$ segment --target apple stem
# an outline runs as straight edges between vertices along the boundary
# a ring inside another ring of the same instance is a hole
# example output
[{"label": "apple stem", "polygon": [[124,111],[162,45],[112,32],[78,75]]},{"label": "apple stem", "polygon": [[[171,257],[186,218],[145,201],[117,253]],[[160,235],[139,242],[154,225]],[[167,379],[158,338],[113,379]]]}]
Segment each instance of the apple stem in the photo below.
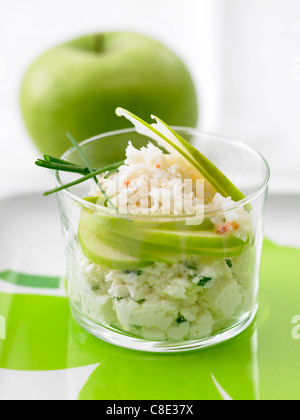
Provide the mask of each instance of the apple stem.
[{"label": "apple stem", "polygon": [[95,52],[97,52],[99,53],[104,51],[104,38],[102,34],[99,34],[95,35],[95,45],[94,43]]}]

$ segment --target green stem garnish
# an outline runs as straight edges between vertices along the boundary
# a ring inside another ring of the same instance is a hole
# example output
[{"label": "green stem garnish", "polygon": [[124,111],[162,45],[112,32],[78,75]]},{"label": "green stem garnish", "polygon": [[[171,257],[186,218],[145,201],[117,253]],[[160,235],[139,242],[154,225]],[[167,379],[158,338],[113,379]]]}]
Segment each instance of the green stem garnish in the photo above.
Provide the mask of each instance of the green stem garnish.
[{"label": "green stem garnish", "polygon": [[67,133],[67,136],[79,153],[84,162],[86,167],[81,166],[67,161],[65,160],[48,155],[44,155],[44,159],[38,159],[35,163],[37,166],[49,169],[85,175],[81,178],[69,183],[56,188],[44,193],[44,197],[79,184],[93,178],[96,184],[106,199],[106,201],[113,209],[117,211],[117,209],[111,201],[100,183],[97,178],[98,175],[108,172],[106,178],[118,170],[118,168],[124,164],[124,161],[119,162],[105,167],[100,169],[93,169],[91,168],[87,159],[81,148],[77,142],[70,133]]},{"label": "green stem garnish", "polygon": [[[83,175],[89,175],[90,173],[89,169],[78,165],[73,164],[69,162],[51,157],[45,156],[45,160],[39,159],[34,163],[38,166],[49,169],[66,172],[77,173]],[[105,172],[109,173],[104,177],[106,178],[118,170],[118,168],[124,164],[124,161],[121,161],[103,168],[101,169],[93,169],[94,176]],[[51,160],[47,159],[51,158]]]},{"label": "green stem garnish", "polygon": [[[67,189],[91,179],[98,175],[99,175],[108,171],[112,171],[114,166],[114,171],[116,171],[123,163],[124,162],[120,162],[106,167],[105,167],[80,178],[79,179],[63,185],[47,192],[43,194],[45,195],[44,196],[52,195],[50,194],[56,193],[65,189]],[[54,168],[58,170],[60,169]]]},{"label": "green stem garnish", "polygon": [[48,169],[52,169],[60,171],[68,172],[72,172],[84,175],[86,175],[90,173],[88,169],[89,168],[82,168],[77,166],[73,166],[69,164],[55,163],[45,160],[39,159],[34,163],[38,166],[43,167]]},{"label": "green stem garnish", "polygon": [[[67,136],[77,150],[88,169],[91,174],[93,173],[93,169],[91,168],[89,163],[83,151],[77,142],[74,138],[70,133],[67,133]],[[117,211],[117,209],[110,199],[107,195],[101,184],[99,182],[96,176],[93,176],[93,178],[96,184],[104,196],[111,207],[112,208]]]},{"label": "green stem garnish", "polygon": [[66,165],[81,167],[80,165],[77,165],[71,162],[58,158],[48,155],[44,155],[44,157],[45,161],[50,162],[56,163],[60,163]]}]

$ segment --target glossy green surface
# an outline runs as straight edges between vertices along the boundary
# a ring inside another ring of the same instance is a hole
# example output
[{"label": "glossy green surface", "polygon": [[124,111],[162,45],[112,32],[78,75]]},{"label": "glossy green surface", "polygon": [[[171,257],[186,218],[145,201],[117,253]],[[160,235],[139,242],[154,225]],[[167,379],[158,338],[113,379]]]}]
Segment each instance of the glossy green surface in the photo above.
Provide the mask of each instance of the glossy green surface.
[{"label": "glossy green surface", "polygon": [[193,352],[169,355],[144,353],[122,349],[100,341],[83,331],[71,318],[67,299],[63,297],[32,295],[13,295],[6,293],[0,293],[0,318],[6,320],[6,340],[0,340],[0,368],[29,371],[66,369],[95,364],[99,364],[80,391],[79,399],[181,399],[280,399],[299,399],[300,393],[300,250],[278,247],[266,241],[264,245],[262,262],[259,300],[260,306],[255,322],[241,335],[221,345]]}]

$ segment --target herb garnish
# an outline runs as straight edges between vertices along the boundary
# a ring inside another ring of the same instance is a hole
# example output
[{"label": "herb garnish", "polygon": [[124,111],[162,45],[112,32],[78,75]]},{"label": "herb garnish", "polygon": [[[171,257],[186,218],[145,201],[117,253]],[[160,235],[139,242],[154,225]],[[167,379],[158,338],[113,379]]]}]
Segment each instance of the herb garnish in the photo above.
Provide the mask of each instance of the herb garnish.
[{"label": "herb garnish", "polygon": [[143,272],[142,270],[123,270],[123,273],[127,275],[132,274],[137,275],[135,276],[140,276],[144,273]]},{"label": "herb garnish", "polygon": [[136,303],[141,304],[142,304],[147,300],[145,299],[139,299],[141,300],[137,300]]},{"label": "herb garnish", "polygon": [[231,260],[227,259],[225,260],[228,267],[231,268],[233,267],[233,262]]},{"label": "herb garnish", "polygon": [[185,318],[181,315],[179,315],[179,316],[176,320],[177,324],[179,324],[179,325],[185,322],[187,322]]},{"label": "herb garnish", "polygon": [[193,274],[195,275],[190,275],[188,276],[189,280],[193,281],[194,279],[198,279],[200,280],[196,283],[197,282],[193,282],[197,284],[197,285],[202,287],[207,283],[212,280],[212,277],[201,276],[198,274]]},{"label": "herb garnish", "polygon": [[[73,145],[77,150],[88,169],[91,174],[93,173],[93,169],[91,168],[89,163],[83,151],[77,142],[70,133],[67,133],[67,136]],[[109,198],[106,193],[96,176],[93,177],[93,178],[96,184],[99,188],[102,194],[103,194],[107,201],[113,209],[117,210],[116,208]]]},{"label": "herb garnish", "polygon": [[[44,193],[44,197],[49,195],[63,190],[79,184],[88,180],[95,177],[96,176],[106,172],[113,166],[114,166],[117,170],[119,166],[123,164],[123,162],[121,162],[114,165],[111,165],[98,170],[70,183],[66,184]],[[39,162],[44,162],[42,161],[38,162],[40,163],[35,163],[39,166],[41,166],[45,167]],[[60,170],[62,169],[55,168],[51,168],[56,170]],[[65,171],[67,171],[66,168]],[[79,170],[78,173],[80,173]]]},{"label": "herb garnish", "polygon": [[83,175],[83,177],[74,181],[56,188],[44,193],[45,196],[55,193],[79,184],[93,178],[102,193],[112,208],[116,211],[116,208],[109,198],[101,185],[96,177],[101,174],[108,172],[109,175],[117,171],[124,163],[123,161],[109,165],[100,169],[92,169],[81,148],[75,139],[68,132],[67,136],[77,150],[80,155],[85,163],[86,167],[81,166],[67,161],[65,160],[48,155],[44,155],[44,159],[38,159],[35,163],[37,166],[49,169],[66,172],[75,173]]},{"label": "herb garnish", "polygon": [[[83,175],[87,175],[90,173],[88,169],[78,165],[68,162],[68,161],[56,158],[49,155],[44,155],[44,160],[42,159],[38,159],[35,163],[36,165],[44,168],[62,171],[67,172],[72,172],[77,173]],[[97,171],[94,168],[93,172]]]},{"label": "herb garnish", "polygon": [[202,287],[207,283],[213,279],[210,277],[202,277],[197,284],[197,286],[202,286]]}]

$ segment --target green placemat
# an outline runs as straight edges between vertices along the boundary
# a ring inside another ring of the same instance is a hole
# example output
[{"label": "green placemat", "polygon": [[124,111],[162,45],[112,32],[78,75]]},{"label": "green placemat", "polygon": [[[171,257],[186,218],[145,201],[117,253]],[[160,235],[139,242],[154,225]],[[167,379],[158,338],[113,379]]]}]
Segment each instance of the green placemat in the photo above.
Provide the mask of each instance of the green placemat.
[{"label": "green placemat", "polygon": [[[187,400],[220,399],[300,399],[300,250],[277,246],[265,240],[262,259],[259,302],[260,306],[255,322],[243,333],[230,341],[214,347],[190,353],[167,355],[144,353],[119,348],[100,341],[85,332],[71,319],[67,298],[41,295],[0,293],[0,368],[24,371],[51,371],[98,364],[79,394],[79,399]],[[6,274],[2,280],[18,283],[16,279],[30,287],[37,287],[37,278],[46,287],[50,288],[60,287],[58,279],[19,275]]]}]

